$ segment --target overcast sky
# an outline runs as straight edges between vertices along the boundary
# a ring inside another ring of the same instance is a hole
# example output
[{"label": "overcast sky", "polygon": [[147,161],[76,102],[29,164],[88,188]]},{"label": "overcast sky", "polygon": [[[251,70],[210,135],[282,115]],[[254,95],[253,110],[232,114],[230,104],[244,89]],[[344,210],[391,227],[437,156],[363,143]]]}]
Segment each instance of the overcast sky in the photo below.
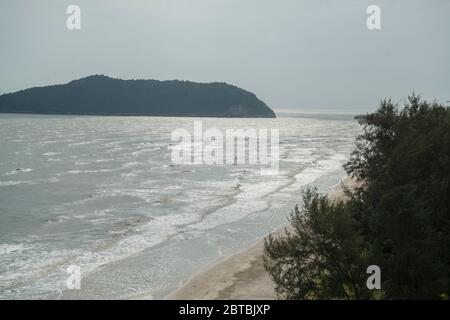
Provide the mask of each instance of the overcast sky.
[{"label": "overcast sky", "polygon": [[[450,101],[450,0],[361,0],[161,0],[42,0],[38,1],[20,0],[2,1],[0,3],[0,94],[35,86],[63,83],[92,74],[103,74],[124,79],[141,78],[162,80],[179,79],[201,82],[221,81],[236,85],[253,92],[273,109],[292,108],[311,110],[361,111],[374,109],[380,98],[390,97],[398,102],[414,90],[428,99],[436,99],[440,102]],[[369,31],[366,26],[366,9],[371,3],[381,7],[381,30]],[[81,30],[68,30],[66,9],[71,3],[81,7]]]}]

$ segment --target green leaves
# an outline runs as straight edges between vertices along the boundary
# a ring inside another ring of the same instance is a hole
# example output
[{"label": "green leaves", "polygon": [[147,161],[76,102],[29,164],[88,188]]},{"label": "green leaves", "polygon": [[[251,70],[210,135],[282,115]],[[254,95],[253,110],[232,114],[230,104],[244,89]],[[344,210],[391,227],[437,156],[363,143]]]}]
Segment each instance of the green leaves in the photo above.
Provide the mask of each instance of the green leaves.
[{"label": "green leaves", "polygon": [[303,194],[303,205],[301,209],[297,208],[292,212],[291,217],[292,230],[288,230],[283,237],[275,238],[271,236],[266,239],[264,263],[266,268],[274,280],[277,286],[277,292],[281,298],[292,299],[357,299],[370,297],[371,293],[365,288],[365,270],[368,256],[364,240],[357,229],[348,206],[342,202],[332,202],[326,197],[318,195],[317,190],[306,190]]},{"label": "green leaves", "polygon": [[349,162],[345,167],[348,173],[366,181],[366,187],[360,195],[360,200],[364,205],[359,220],[362,225],[367,226],[364,236],[374,246],[374,257],[383,267],[384,288],[387,298],[397,298],[428,299],[437,298],[440,292],[448,292],[450,285],[450,235],[450,222],[448,201],[449,187],[448,180],[450,173],[449,150],[450,141],[449,136],[449,109],[439,105],[421,101],[419,97],[413,95],[406,106],[400,110],[389,101],[384,101],[377,112],[362,119],[365,130],[359,140],[365,142],[358,145]]},{"label": "green leaves", "polygon": [[[375,113],[358,117],[365,132],[357,139],[356,148],[345,167],[348,174],[356,179],[364,182],[362,187],[347,191],[348,202],[332,202],[325,196],[318,195],[316,190],[308,190],[303,193],[303,205],[291,214],[292,227],[285,237],[274,238],[270,237],[266,240],[264,263],[275,282],[279,298],[294,299],[447,299],[450,291],[450,208],[449,201],[450,151],[450,109],[436,103],[429,103],[413,95],[402,109],[388,100],[383,100]],[[381,267],[382,279],[381,291],[370,291],[365,287],[366,267],[374,263]]]}]

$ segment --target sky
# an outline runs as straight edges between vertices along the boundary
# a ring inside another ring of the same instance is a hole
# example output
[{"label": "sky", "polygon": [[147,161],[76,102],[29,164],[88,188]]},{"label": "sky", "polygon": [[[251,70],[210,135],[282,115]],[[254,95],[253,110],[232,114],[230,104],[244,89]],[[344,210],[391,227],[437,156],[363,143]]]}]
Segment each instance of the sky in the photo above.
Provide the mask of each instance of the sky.
[{"label": "sky", "polygon": [[[36,0],[0,1],[0,94],[37,86],[63,83],[94,74],[104,74],[115,78],[130,79],[187,80],[199,82],[227,82],[252,92],[274,109],[295,109],[311,111],[369,111],[375,109],[381,99],[390,98],[400,103],[414,91],[427,99],[445,103],[450,99],[450,0],[184,0]],[[378,5],[381,10],[381,30],[368,30],[366,23],[369,16],[366,12],[368,5]],[[69,5],[78,5],[81,10],[81,30],[69,30],[65,24],[70,15],[65,12]]]}]

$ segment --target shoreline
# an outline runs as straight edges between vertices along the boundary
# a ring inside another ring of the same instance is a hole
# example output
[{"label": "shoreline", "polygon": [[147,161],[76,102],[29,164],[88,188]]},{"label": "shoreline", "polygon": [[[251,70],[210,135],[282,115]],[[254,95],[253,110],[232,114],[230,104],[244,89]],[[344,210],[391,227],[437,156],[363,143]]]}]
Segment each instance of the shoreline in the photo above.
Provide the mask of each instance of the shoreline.
[{"label": "shoreline", "polygon": [[[220,260],[209,267],[205,270],[202,270],[195,274],[178,288],[164,297],[165,300],[226,300],[230,299],[239,300],[272,300],[276,299],[275,288],[274,284],[265,269],[263,264],[264,244],[265,235],[251,246],[238,253]],[[346,177],[335,189],[328,191],[328,196],[333,199],[345,200],[345,196],[342,186],[344,185],[350,188],[354,187],[356,183],[352,178]],[[272,235],[278,236],[283,235],[285,228],[290,225],[285,226],[273,231]]]}]

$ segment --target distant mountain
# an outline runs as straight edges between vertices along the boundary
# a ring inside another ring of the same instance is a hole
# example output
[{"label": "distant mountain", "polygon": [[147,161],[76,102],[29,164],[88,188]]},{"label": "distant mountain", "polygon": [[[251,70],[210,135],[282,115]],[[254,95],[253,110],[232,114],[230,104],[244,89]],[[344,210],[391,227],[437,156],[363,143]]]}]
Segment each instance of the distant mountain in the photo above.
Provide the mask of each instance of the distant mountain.
[{"label": "distant mountain", "polygon": [[224,83],[198,83],[185,81],[129,80],[114,79],[103,75],[93,75],[61,85],[31,88],[13,93],[0,95],[0,112],[5,113],[69,114],[78,115],[131,115],[154,116],[184,116],[207,117],[251,117],[272,118],[276,115],[266,104],[257,98],[254,94],[237,87]]}]

